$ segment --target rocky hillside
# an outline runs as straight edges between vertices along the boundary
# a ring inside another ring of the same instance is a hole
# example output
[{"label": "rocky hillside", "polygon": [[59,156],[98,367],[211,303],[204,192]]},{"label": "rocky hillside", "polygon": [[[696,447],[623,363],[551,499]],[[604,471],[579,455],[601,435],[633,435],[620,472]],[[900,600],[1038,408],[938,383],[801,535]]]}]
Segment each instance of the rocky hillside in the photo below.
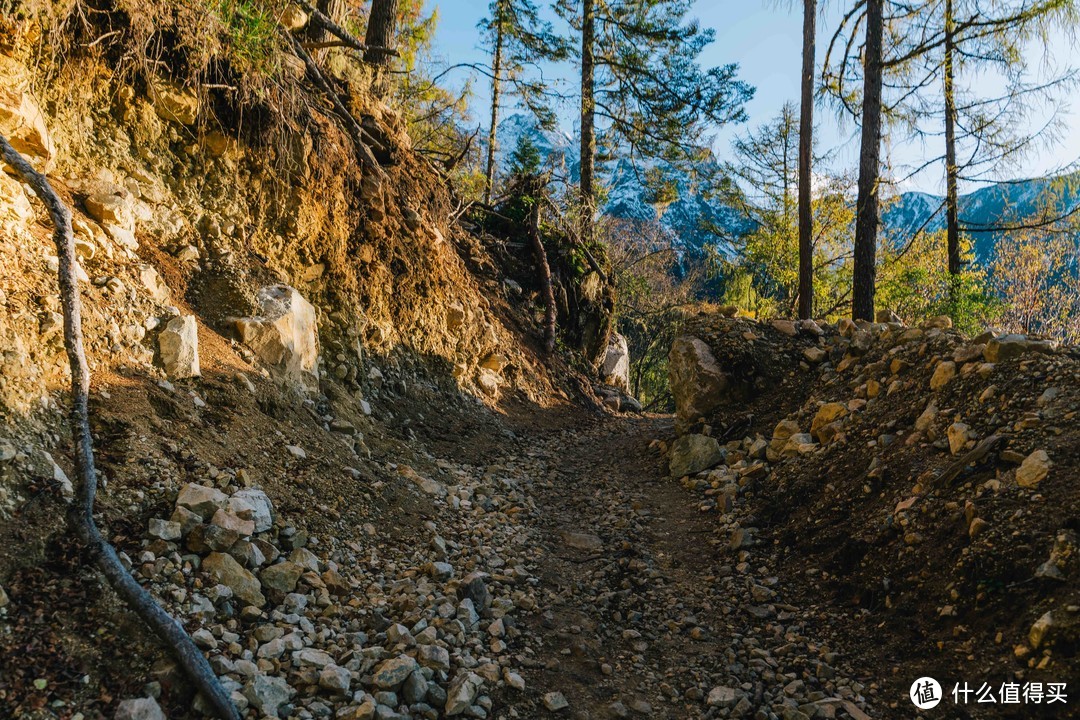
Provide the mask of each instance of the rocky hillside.
[{"label": "rocky hillside", "polygon": [[[945,317],[917,329],[890,322],[829,325],[781,320],[759,324],[703,313],[688,320],[688,334],[677,341],[671,356],[678,436],[669,449],[671,474],[700,495],[701,511],[716,515],[736,572],[747,572],[762,561],[777,569],[787,602],[813,605],[830,642],[844,648],[890,703],[876,708],[882,717],[912,717],[906,690],[918,676],[935,676],[950,694],[956,683],[989,684],[997,697],[1003,684],[1066,683],[1079,673],[1080,599],[1078,592],[1078,431],[1080,354],[1037,339],[1014,335],[967,338],[952,331]],[[1065,717],[1060,707],[1011,707],[971,702],[954,707],[958,717]]]}]

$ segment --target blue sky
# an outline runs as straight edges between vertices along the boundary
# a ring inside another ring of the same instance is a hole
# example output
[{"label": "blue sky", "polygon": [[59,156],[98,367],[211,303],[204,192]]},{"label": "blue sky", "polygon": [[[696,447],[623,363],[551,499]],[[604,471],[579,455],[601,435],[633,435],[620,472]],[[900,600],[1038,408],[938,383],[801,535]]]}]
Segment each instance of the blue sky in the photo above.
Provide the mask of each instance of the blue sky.
[{"label": "blue sky", "polygon": [[[801,5],[785,2],[745,0],[696,1],[693,12],[703,26],[716,30],[716,40],[699,58],[705,67],[738,62],[741,79],[756,87],[756,95],[747,107],[749,122],[719,131],[714,150],[725,159],[734,133],[742,132],[775,116],[785,102],[798,100],[801,44]],[[440,17],[435,42],[435,56],[448,64],[487,61],[485,53],[478,48],[477,23],[487,12],[487,0],[429,0],[429,7],[437,7]],[[831,107],[819,104],[815,115],[821,150],[836,150],[835,163],[838,167],[855,167],[858,153],[858,127],[849,119],[841,119]],[[1080,158],[1080,116],[1073,112],[1066,116],[1068,124],[1057,146],[1042,153],[1011,174],[1020,177],[1036,176]],[[895,138],[884,147],[895,168],[922,164],[923,159],[941,153],[935,146],[901,142]],[[819,63],[844,8],[834,0],[828,3],[818,21],[818,45]],[[1080,63],[1080,58],[1064,35],[1055,37],[1047,49],[1058,65]],[[942,184],[940,167],[907,181],[902,188],[941,193]],[[482,109],[489,96],[488,79],[475,77],[473,123],[486,125],[486,113]],[[1028,51],[1041,68],[1043,47]],[[993,78],[974,78],[970,82],[991,86]],[[468,73],[460,71],[451,76],[457,82],[464,81]],[[563,72],[569,73],[573,70],[567,65]]]}]

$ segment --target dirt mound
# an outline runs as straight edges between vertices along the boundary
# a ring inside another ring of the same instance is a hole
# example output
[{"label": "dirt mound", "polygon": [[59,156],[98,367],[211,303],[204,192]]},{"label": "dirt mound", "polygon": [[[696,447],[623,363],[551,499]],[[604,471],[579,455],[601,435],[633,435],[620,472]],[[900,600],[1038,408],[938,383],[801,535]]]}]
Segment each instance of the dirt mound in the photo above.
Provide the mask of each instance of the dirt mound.
[{"label": "dirt mound", "polygon": [[[737,489],[728,489],[734,503],[707,504],[731,511],[732,533],[752,531],[755,544],[774,559],[795,602],[816,603],[837,642],[860,656],[855,662],[895,700],[886,715],[910,718],[907,691],[915,677],[932,675],[951,693],[956,683],[991,684],[997,696],[1003,683],[1062,683],[1080,674],[1076,626],[1080,613],[1077,548],[1080,459],[1080,359],[1076,352],[1021,336],[963,338],[942,318],[921,329],[889,324],[823,326],[821,336],[784,321],[764,325],[712,316],[697,319],[689,328],[707,341],[719,365],[736,377],[754,378],[755,393],[744,410],[718,409],[715,428],[729,428],[740,416],[744,425],[712,433],[728,442],[727,464],[740,469]],[[956,709],[972,717],[1056,716],[1052,707],[977,704],[973,701]],[[723,484],[705,474],[687,481],[712,496],[722,497]],[[733,535],[732,552],[746,551]]]}]

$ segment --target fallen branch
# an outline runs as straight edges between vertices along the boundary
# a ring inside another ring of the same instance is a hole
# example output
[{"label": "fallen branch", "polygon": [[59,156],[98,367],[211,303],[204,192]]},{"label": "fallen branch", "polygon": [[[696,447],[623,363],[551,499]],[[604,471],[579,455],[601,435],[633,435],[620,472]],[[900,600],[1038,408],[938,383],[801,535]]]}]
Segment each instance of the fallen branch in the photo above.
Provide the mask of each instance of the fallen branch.
[{"label": "fallen branch", "polygon": [[313,6],[305,2],[297,3],[309,16],[309,22],[317,28],[326,31],[340,39],[339,45],[313,44],[323,47],[345,46],[363,53],[373,52],[398,57],[400,52],[392,48],[368,46],[362,43],[350,33],[332,20],[329,16]]},{"label": "fallen branch", "polygon": [[70,421],[75,447],[76,470],[80,481],[76,503],[71,507],[70,519],[84,548],[114,590],[142,619],[175,656],[196,688],[208,701],[222,720],[240,720],[240,715],[205,658],[178,622],[164,611],[123,566],[114,548],[102,536],[94,520],[93,511],[97,482],[88,407],[90,376],[85,353],[81,322],[81,307],[75,269],[76,263],[70,211],[57,195],[44,175],[37,172],[22,155],[12,148],[5,137],[0,136],[0,155],[33,190],[46,206],[55,227],[54,238],[59,264],[58,276],[64,321],[64,339],[71,370],[72,407]]},{"label": "fallen branch", "polygon": [[308,74],[319,89],[329,98],[346,129],[353,141],[363,165],[376,172],[380,178],[386,178],[385,172],[381,168],[364,138],[366,133],[344,105],[321,71],[298,39],[286,30],[281,30],[291,44],[295,53],[304,63]]}]

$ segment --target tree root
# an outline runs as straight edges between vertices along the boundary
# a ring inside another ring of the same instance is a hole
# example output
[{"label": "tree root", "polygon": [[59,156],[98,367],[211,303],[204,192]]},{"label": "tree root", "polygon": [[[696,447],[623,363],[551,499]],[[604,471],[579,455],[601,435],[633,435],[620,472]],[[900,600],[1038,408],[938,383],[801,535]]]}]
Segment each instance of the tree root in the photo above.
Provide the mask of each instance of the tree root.
[{"label": "tree root", "polygon": [[335,110],[355,145],[363,165],[374,172],[381,179],[386,177],[385,173],[374,156],[365,138],[367,134],[355,119],[329,84],[322,72],[298,39],[282,27],[281,31],[290,43],[295,53],[303,62],[308,74],[317,87],[329,98]]},{"label": "tree root", "polygon": [[90,375],[85,353],[81,321],[81,307],[75,269],[76,263],[70,211],[55,192],[44,175],[40,173],[0,135],[0,155],[36,193],[46,206],[55,227],[54,238],[59,264],[58,276],[64,323],[64,341],[70,365],[72,401],[70,424],[74,440],[76,468],[80,484],[69,517],[84,548],[114,590],[170,650],[184,669],[197,691],[201,693],[222,720],[240,720],[239,713],[203,655],[196,647],[179,622],[166,613],[123,566],[114,548],[104,539],[94,521],[93,512],[97,483],[88,406]]}]

